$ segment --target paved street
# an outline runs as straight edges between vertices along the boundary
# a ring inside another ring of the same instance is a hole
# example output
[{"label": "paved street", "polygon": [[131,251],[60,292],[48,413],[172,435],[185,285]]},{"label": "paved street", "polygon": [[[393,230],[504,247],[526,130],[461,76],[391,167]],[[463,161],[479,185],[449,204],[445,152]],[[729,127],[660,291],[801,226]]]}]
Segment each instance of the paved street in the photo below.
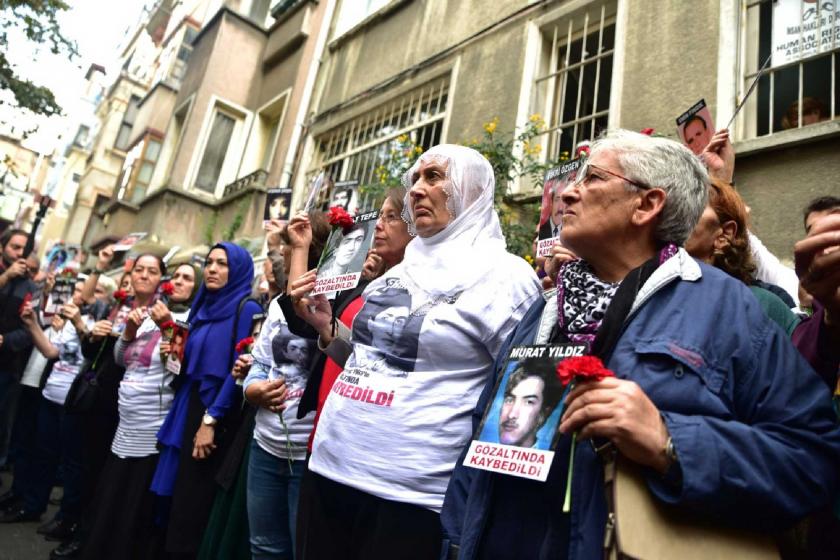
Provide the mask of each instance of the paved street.
[{"label": "paved street", "polygon": [[[37,534],[36,530],[40,523],[33,522],[29,523],[0,524],[0,560],[43,560],[49,558],[49,553],[58,543],[48,542],[41,536]],[[2,486],[0,492],[5,492],[11,485],[11,474],[3,471],[0,475],[2,479]],[[42,518],[42,522],[51,519],[57,510],[56,506],[50,505],[47,512]],[[54,489],[53,497],[61,495],[61,489]]]}]

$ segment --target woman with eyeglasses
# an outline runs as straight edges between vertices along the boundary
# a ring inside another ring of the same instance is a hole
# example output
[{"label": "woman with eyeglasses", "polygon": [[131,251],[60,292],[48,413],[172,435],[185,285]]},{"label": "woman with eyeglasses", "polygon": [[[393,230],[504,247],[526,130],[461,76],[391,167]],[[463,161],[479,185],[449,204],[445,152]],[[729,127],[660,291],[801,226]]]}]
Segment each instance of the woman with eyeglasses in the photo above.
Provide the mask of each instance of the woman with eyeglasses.
[{"label": "woman with eyeglasses", "polygon": [[[579,383],[565,400],[554,457],[545,483],[466,467],[464,450],[448,489],[442,515],[446,550],[463,560],[506,557],[511,535],[517,535],[517,558],[593,558],[605,555],[604,544],[617,542],[608,525],[609,510],[604,491],[604,462],[615,453],[640,468],[653,498],[706,522],[741,530],[773,531],[788,526],[829,500],[840,472],[840,436],[827,391],[781,329],[768,318],[746,286],[721,271],[697,262],[682,248],[706,207],[709,178],[700,160],[678,142],[619,130],[591,143],[591,154],[575,182],[564,190],[562,241],[579,258],[563,263],[555,280],[556,287],[532,306],[501,350],[501,358],[515,345],[573,343],[586,345],[589,354],[599,357],[616,376]],[[503,372],[500,365],[491,376],[472,417],[476,426],[493,394],[494,383]],[[571,479],[569,508],[564,507],[566,481]]]}]

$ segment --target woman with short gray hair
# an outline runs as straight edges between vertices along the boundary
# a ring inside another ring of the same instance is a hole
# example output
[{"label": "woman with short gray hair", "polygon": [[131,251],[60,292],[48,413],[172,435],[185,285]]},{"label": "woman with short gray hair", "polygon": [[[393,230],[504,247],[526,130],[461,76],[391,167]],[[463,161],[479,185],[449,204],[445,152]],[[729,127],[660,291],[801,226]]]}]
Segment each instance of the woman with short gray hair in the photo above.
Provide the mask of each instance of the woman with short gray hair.
[{"label": "woman with short gray hair", "polygon": [[[525,344],[586,343],[589,353],[602,359],[615,376],[577,384],[566,398],[553,462],[546,483],[465,467],[463,451],[449,485],[441,515],[447,552],[463,560],[507,557],[512,535],[516,535],[515,558],[595,558],[604,555],[604,543],[616,543],[604,492],[603,463],[618,454],[641,468],[653,498],[717,524],[768,531],[787,527],[832,498],[840,466],[840,435],[828,393],[781,329],[769,320],[745,285],[721,271],[697,262],[681,248],[704,210],[708,188],[707,173],[695,156],[677,142],[619,130],[591,144],[591,154],[574,182],[563,191],[562,243],[580,258],[562,264],[553,289],[530,308],[497,356],[506,357],[512,347]],[[475,428],[493,394],[494,383],[505,371],[498,365],[473,413]],[[570,508],[564,505],[566,478],[570,481]],[[572,455],[573,433],[578,444]]]}]

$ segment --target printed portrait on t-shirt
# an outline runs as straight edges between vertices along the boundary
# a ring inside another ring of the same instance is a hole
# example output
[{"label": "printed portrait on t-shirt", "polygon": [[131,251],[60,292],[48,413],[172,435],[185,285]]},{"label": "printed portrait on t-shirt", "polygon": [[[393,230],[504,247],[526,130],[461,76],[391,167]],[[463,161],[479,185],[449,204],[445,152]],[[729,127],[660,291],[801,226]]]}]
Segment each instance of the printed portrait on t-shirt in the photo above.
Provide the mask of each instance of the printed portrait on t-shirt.
[{"label": "printed portrait on t-shirt", "polygon": [[124,356],[124,360],[127,367],[134,369],[138,367],[148,368],[151,364],[157,344],[161,337],[161,331],[156,328],[147,330],[138,334],[133,343],[128,346]]},{"label": "printed portrait on t-shirt", "polygon": [[78,355],[79,349],[79,342],[75,340],[69,340],[60,345],[59,361],[67,365],[78,365],[80,359]]},{"label": "printed portrait on t-shirt", "polygon": [[289,398],[299,397],[306,385],[309,367],[315,348],[315,341],[299,337],[291,333],[284,323],[278,329],[271,342],[273,359],[276,366],[272,368],[271,379],[283,376],[289,391]]},{"label": "printed portrait on t-shirt", "polygon": [[394,279],[388,279],[385,286],[370,293],[353,323],[353,340],[365,346],[356,349],[356,366],[395,376],[404,376],[414,371],[417,355],[419,334],[422,326],[423,315],[411,315],[411,295]]}]

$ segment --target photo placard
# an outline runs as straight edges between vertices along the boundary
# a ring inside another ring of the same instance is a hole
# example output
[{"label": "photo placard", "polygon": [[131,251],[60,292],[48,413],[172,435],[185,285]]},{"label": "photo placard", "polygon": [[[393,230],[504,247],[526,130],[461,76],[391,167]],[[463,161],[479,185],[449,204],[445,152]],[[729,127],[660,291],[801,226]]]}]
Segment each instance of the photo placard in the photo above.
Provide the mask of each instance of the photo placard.
[{"label": "photo placard", "polygon": [[268,224],[270,220],[277,220],[281,222],[288,222],[291,214],[291,209],[292,189],[283,189],[277,188],[275,189],[270,189],[266,191],[266,201],[264,211],[264,225]]},{"label": "photo placard", "polygon": [[678,117],[677,116],[676,122],[679,138],[694,154],[700,155],[709,143],[715,133],[714,124],[711,113],[706,104],[705,100],[701,99]]},{"label": "photo placard", "polygon": [[166,370],[175,375],[180,374],[184,358],[184,352],[189,332],[189,324],[182,321],[175,321],[175,325],[170,342],[170,350],[167,356],[166,363]]},{"label": "photo placard", "polygon": [[493,398],[489,403],[464,461],[466,466],[498,473],[542,481],[546,481],[560,435],[559,426],[566,392],[556,373],[557,364],[567,358],[584,355],[587,348],[585,344],[570,344],[515,346],[511,349],[501,377],[497,381]]},{"label": "photo placard", "polygon": [[578,171],[582,164],[582,158],[576,158],[546,172],[544,182],[537,246],[536,257],[547,257],[551,256],[553,246],[560,241],[560,233],[562,229],[562,216],[564,205],[561,198],[561,194],[566,187],[576,179]]},{"label": "photo placard", "polygon": [[367,255],[373,243],[374,231],[379,211],[373,211],[355,217],[353,226],[346,231],[339,227],[334,227],[328,239],[318,265],[315,288],[311,295],[322,294],[330,294],[340,291],[354,288],[358,284]]}]

